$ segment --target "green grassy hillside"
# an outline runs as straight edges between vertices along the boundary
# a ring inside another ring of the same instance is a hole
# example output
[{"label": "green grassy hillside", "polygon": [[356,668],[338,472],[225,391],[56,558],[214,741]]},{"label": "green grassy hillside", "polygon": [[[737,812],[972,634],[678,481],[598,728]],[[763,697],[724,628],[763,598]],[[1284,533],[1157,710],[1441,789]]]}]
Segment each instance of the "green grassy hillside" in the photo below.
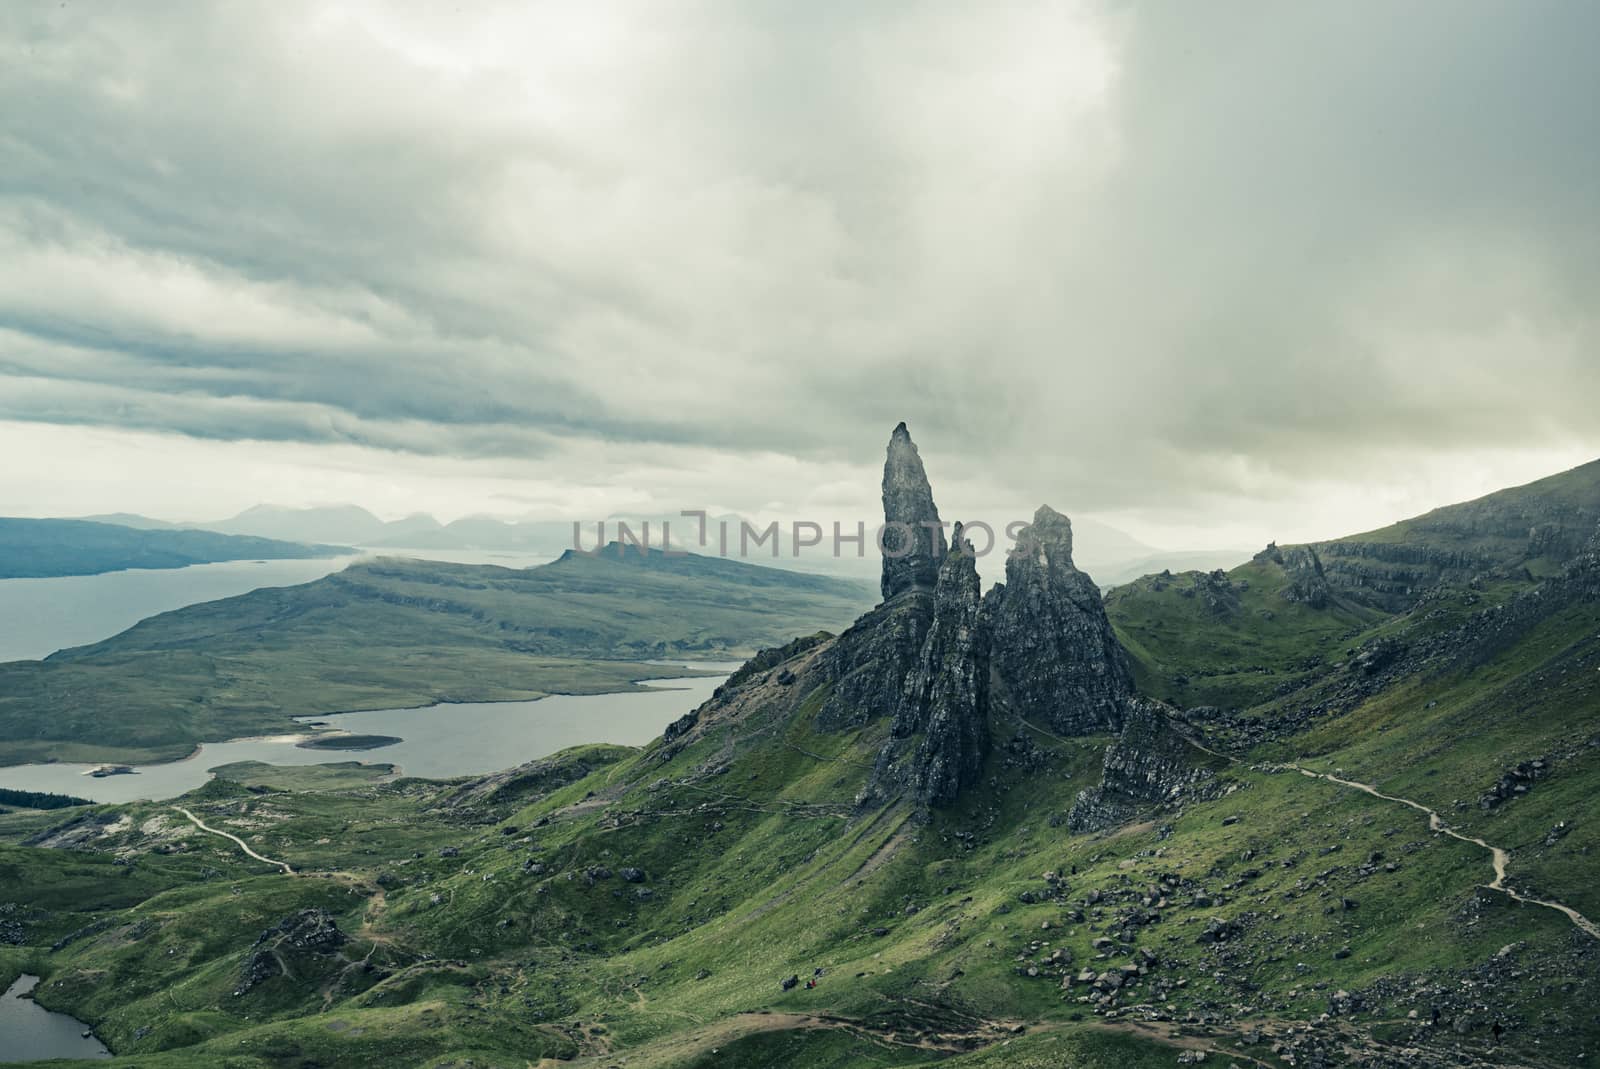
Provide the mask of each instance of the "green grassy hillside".
[{"label": "green grassy hillside", "polygon": [[1226,572],[1149,575],[1106,594],[1105,607],[1120,640],[1132,657],[1140,691],[1184,708],[1197,706],[1242,709],[1296,686],[1344,658],[1346,649],[1389,617],[1381,611],[1341,599],[1320,608],[1285,596],[1290,580],[1281,564],[1258,559]]},{"label": "green grassy hillside", "polygon": [[[0,817],[0,834],[79,850],[2,849],[6,888],[81,887],[79,892],[18,891],[25,946],[3,954],[46,977],[39,999],[88,1020],[113,1047],[143,1065],[525,1065],[545,1057],[592,1066],[834,1065],[1075,1066],[1171,1065],[1188,1049],[1224,1064],[1295,1065],[1476,1064],[1496,1020],[1508,1029],[1490,1065],[1571,1066],[1600,1039],[1600,942],[1557,912],[1483,888],[1493,875],[1487,850],[1433,831],[1420,811],[1287,769],[1289,761],[1331,770],[1440,809],[1453,826],[1511,851],[1510,885],[1600,915],[1589,877],[1595,835],[1577,815],[1595,781],[1600,616],[1586,605],[1542,620],[1482,667],[1411,679],[1221,769],[1218,795],[1100,835],[1070,835],[1060,821],[1077,790],[1097,782],[1105,738],[1057,739],[1017,723],[997,722],[983,784],[924,824],[897,807],[861,812],[853,803],[885,725],[825,734],[812,722],[827,693],[787,694],[778,664],[744,678],[741,691],[685,745],[573,750],[526,770],[459,784],[347,782],[255,767],[245,786],[219,782],[179,803],[298,871],[284,876],[159,804],[93,808],[93,820],[55,814]],[[1535,750],[1551,756],[1551,774],[1492,814],[1475,805],[1507,760]],[[282,947],[270,930],[306,909],[325,909],[346,939],[326,952]],[[1127,967],[1124,992],[1095,1004],[1077,977]],[[779,981],[820,971],[817,988],[782,989]],[[1520,718],[1509,726],[1488,711],[1511,705]],[[235,995],[253,967],[266,978]],[[135,859],[126,877],[108,858]],[[1547,843],[1559,819],[1575,826]]]},{"label": "green grassy hillside", "polygon": [[[340,764],[314,770],[243,766],[175,803],[271,860],[254,860],[168,803],[0,813],[0,978],[23,969],[40,974],[39,1001],[87,1021],[128,1066],[614,1066],[701,1069],[722,1066],[1148,1067],[1193,1064],[1570,1069],[1600,1050],[1600,934],[1592,802],[1600,777],[1600,545],[1543,579],[1501,571],[1443,580],[1395,614],[1317,580],[1305,557],[1268,553],[1228,574],[1147,577],[1107,599],[1146,693],[1178,703],[1205,785],[1096,834],[1073,834],[1067,814],[1108,767],[1108,737],[1061,738],[994,709],[983,773],[945,810],[858,803],[891,724],[885,718],[818,723],[834,689],[811,669],[836,646],[825,635],[755,659],[689,725],[646,747],[587,746],[495,775],[446,783],[380,777]],[[571,562],[576,583],[598,562]]]},{"label": "green grassy hillside", "polygon": [[0,765],[52,758],[79,760],[155,760],[180,758],[198,742],[291,729],[294,715],[450,702],[528,699],[551,693],[595,693],[629,688],[636,680],[662,674],[648,659],[716,659],[744,656],[796,633],[846,626],[873,598],[861,584],[707,558],[665,558],[636,554],[568,558],[523,570],[408,560],[373,560],[301,586],[265,589],[152,617],[104,643],[59,652],[45,661],[0,664]]}]

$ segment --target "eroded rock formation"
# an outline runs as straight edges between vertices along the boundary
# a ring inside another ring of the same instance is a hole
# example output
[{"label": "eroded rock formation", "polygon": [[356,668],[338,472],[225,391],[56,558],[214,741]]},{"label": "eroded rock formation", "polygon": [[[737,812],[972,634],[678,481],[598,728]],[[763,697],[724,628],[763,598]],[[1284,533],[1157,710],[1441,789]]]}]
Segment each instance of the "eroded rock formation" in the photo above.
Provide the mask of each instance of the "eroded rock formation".
[{"label": "eroded rock formation", "polygon": [[1072,531],[1069,519],[1047,506],[1040,506],[1031,525],[1018,534],[1018,551],[1007,560],[1005,584],[997,585],[985,599],[985,612],[991,621],[994,667],[1008,704],[1023,718],[1061,734],[1080,734],[1119,729],[1125,706],[1133,693],[1131,668],[1108,620],[1100,593],[1091,579],[1075,567],[1072,558]]},{"label": "eroded rock formation", "polygon": [[886,603],[907,590],[918,588],[931,591],[937,583],[946,545],[944,530],[920,456],[905,424],[901,422],[894,429],[888,446],[882,484],[882,500],[885,516],[881,594]]},{"label": "eroded rock formation", "polygon": [[1200,793],[1213,774],[1201,759],[1201,753],[1176,731],[1158,704],[1146,701],[1131,701],[1119,739],[1108,747],[1102,766],[1102,785],[1080,792],[1068,817],[1068,827],[1077,832],[1096,831],[1128,821],[1142,810],[1156,804],[1170,804]]},{"label": "eroded rock formation", "polygon": [[933,614],[916,661],[904,679],[890,732],[863,798],[905,793],[924,805],[944,805],[954,801],[961,788],[979,778],[989,746],[989,641],[981,611],[981,589],[970,542],[963,540],[959,523],[941,564],[933,602]]},{"label": "eroded rock formation", "polygon": [[[1003,710],[1009,734],[1016,736],[1018,717],[1057,734],[1083,734],[1119,730],[1133,693],[1131,670],[1105,614],[1098,587],[1072,563],[1072,528],[1067,518],[1045,505],[1017,540],[1027,549],[1007,561],[1007,581],[984,598],[972,548],[957,525],[948,545],[929,481],[916,447],[903,423],[893,429],[882,478],[886,529],[880,604],[835,639],[820,634],[762,654],[729,680],[709,704],[672,724],[664,735],[663,758],[690,744],[707,721],[755,716],[763,709],[796,716],[810,695],[821,695],[812,726],[819,731],[880,730],[885,737],[857,800],[867,805],[903,800],[920,809],[948,805],[983,775],[994,723]],[[1124,736],[1125,751],[1137,745],[1137,733]]]}]

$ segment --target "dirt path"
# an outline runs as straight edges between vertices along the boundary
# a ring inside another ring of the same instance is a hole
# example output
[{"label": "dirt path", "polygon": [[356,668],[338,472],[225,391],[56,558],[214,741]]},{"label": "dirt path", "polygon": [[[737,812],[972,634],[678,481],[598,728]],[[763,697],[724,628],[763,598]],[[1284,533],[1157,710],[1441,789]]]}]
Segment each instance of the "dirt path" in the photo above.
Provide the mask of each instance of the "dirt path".
[{"label": "dirt path", "polygon": [[[1077,1026],[1093,1030],[1117,1033],[1155,1042],[1181,1050],[1201,1051],[1220,1058],[1251,1063],[1264,1069],[1277,1069],[1276,1065],[1237,1050],[1219,1046],[1219,1042],[1232,1041],[1237,1045],[1236,1037],[1209,1036],[1174,1034],[1170,1025],[1163,1027],[1151,1022],[1127,1019],[1115,1021],[1096,1021]],[[1056,1030],[1059,1026],[1035,1029],[1041,1031]]]},{"label": "dirt path", "polygon": [[[974,1037],[986,1045],[1010,1034],[986,1023],[984,1028],[973,1034],[920,1034],[892,1029],[878,1029],[856,1020],[829,1015],[788,1012],[745,1012],[667,1036],[647,1046],[628,1050],[629,1064],[650,1068],[667,1064],[678,1064],[691,1057],[714,1052],[717,1048],[759,1033],[795,1030],[843,1030],[864,1041],[879,1044],[887,1050],[912,1048],[945,1055],[969,1052]],[[611,1066],[616,1064],[610,1051],[602,1055],[589,1055],[562,1064],[572,1066]]]},{"label": "dirt path", "polygon": [[[1345,779],[1329,773],[1318,772],[1290,762],[1286,767],[1311,778],[1316,778],[1361,791],[1379,799],[1407,806],[1427,816],[1430,829],[1489,851],[1495,876],[1494,881],[1480,886],[1506,895],[1517,902],[1544,907],[1564,914],[1579,930],[1600,941],[1600,926],[1565,904],[1524,895],[1506,885],[1508,852],[1485,841],[1452,829],[1433,809],[1413,800],[1383,793],[1373,785]],[[1216,751],[1186,736],[1186,741],[1196,748],[1236,765],[1239,759]]]},{"label": "dirt path", "polygon": [[1535,898],[1521,894],[1506,885],[1508,852],[1481,839],[1456,831],[1443,821],[1437,812],[1416,801],[1383,793],[1374,786],[1291,764],[1289,767],[1308,777],[1322,779],[1343,786],[1359,790],[1380,799],[1404,805],[1425,814],[1428,818],[1430,829],[1489,851],[1495,875],[1493,882],[1480,886],[1504,894],[1518,902],[1549,908],[1563,914],[1578,928],[1595,939],[1600,939],[1600,927],[1570,907],[1558,902]]},{"label": "dirt path", "polygon": [[294,875],[294,869],[286,862],[266,857],[256,852],[241,837],[208,826],[186,808],[179,806],[170,807],[179,812],[199,829],[205,832],[232,840],[250,857],[262,862],[281,868],[285,874]]}]

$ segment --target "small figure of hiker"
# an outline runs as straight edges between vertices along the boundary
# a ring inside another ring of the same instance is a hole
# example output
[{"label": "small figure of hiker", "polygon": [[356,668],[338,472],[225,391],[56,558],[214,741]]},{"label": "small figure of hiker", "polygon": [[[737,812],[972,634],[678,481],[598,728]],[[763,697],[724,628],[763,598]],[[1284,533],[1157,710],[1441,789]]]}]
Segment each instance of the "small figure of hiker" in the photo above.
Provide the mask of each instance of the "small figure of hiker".
[{"label": "small figure of hiker", "polygon": [[1499,1043],[1503,1035],[1505,1030],[1501,1022],[1498,1019],[1493,1023],[1492,1030],[1493,1039],[1495,1044]]}]

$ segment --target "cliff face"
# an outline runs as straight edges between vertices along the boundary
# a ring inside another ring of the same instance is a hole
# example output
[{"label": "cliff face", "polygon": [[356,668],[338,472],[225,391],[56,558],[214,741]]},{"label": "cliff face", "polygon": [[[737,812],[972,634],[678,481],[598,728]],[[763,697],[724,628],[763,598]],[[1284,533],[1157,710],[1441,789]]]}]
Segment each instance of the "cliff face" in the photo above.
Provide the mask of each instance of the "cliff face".
[{"label": "cliff face", "polygon": [[1256,563],[1275,563],[1283,568],[1290,583],[1280,592],[1287,601],[1304,603],[1315,609],[1325,608],[1332,600],[1332,593],[1321,560],[1312,546],[1306,545],[1280,548],[1274,541],[1252,557]]},{"label": "cliff face", "polygon": [[1073,565],[1071,521],[1047,506],[1040,506],[1032,524],[1018,536],[1019,547],[1028,550],[1007,559],[1006,582],[990,592],[983,605],[993,631],[993,663],[1009,705],[1023,718],[1062,734],[1082,734],[1120,728],[1124,707],[1133,694],[1131,668],[1109,624],[1098,587]]},{"label": "cliff face", "polygon": [[898,710],[903,683],[925,641],[933,616],[933,593],[928,591],[908,595],[891,604],[881,604],[857,620],[823,655],[821,668],[834,689],[818,713],[818,727],[825,731],[849,730],[892,715]]},{"label": "cliff face", "polygon": [[1200,796],[1213,775],[1202,761],[1203,755],[1177,732],[1158,705],[1145,701],[1131,702],[1119,739],[1106,749],[1100,786],[1080,792],[1068,817],[1068,827],[1077,832],[1097,831],[1128,821],[1145,808],[1157,804],[1171,804],[1190,797]]},{"label": "cliff face", "polygon": [[1426,591],[1444,581],[1464,582],[1473,575],[1492,569],[1497,562],[1495,557],[1478,551],[1417,544],[1355,541],[1351,540],[1303,548],[1321,557],[1325,584],[1358,600],[1390,612],[1402,612],[1416,604]]},{"label": "cliff face", "polygon": [[1579,554],[1600,517],[1600,460],[1533,483],[1493,493],[1477,500],[1440,508],[1381,530],[1309,546],[1320,557],[1328,585],[1337,593],[1391,612],[1409,611],[1432,588],[1442,583],[1460,585],[1479,575],[1518,574],[1533,560],[1558,565]]},{"label": "cliff face", "polygon": [[970,543],[963,540],[958,523],[949,551],[941,564],[928,629],[915,663],[904,679],[888,742],[884,745],[862,800],[906,794],[925,805],[945,805],[954,801],[961,788],[978,779],[989,747],[989,640],[981,614],[980,584]]}]

